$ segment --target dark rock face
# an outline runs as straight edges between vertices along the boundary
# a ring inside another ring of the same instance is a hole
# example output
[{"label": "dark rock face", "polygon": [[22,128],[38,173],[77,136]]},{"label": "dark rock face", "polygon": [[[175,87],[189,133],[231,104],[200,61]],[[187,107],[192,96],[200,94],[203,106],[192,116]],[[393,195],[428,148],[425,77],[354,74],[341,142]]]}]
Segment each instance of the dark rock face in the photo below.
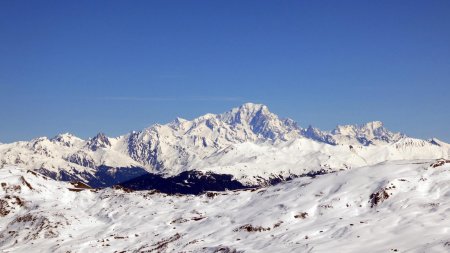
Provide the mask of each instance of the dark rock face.
[{"label": "dark rock face", "polygon": [[232,175],[208,173],[205,173],[197,171],[186,171],[172,177],[165,178],[160,175],[148,173],[148,174],[132,179],[126,182],[121,183],[120,186],[133,190],[157,190],[164,193],[171,194],[200,194],[209,191],[219,191],[243,189],[250,188],[233,179]]},{"label": "dark rock face", "polygon": [[383,188],[378,191],[371,194],[370,197],[369,203],[371,204],[371,208],[373,208],[377,206],[385,200],[389,198],[389,195],[385,188]]},{"label": "dark rock face", "polygon": [[175,176],[165,178],[160,175],[149,173],[119,184],[122,187],[132,190],[156,190],[163,193],[172,194],[201,194],[210,191],[220,191],[246,189],[272,185],[287,181],[300,177],[315,177],[329,173],[323,169],[318,171],[314,171],[300,175],[292,175],[288,177],[274,176],[269,179],[264,179],[258,180],[258,185],[251,185],[253,186],[244,185],[238,181],[233,179],[233,175],[223,174],[216,174],[211,172],[187,171],[181,173]]},{"label": "dark rock face", "polygon": [[77,164],[81,166],[87,167],[90,168],[95,168],[96,166],[94,161],[92,157],[88,156],[90,155],[83,151],[79,151],[65,158],[66,161]]},{"label": "dark rock face", "polygon": [[160,175],[147,172],[145,169],[137,167],[123,168],[114,168],[106,166],[98,166],[94,175],[86,172],[81,172],[74,174],[67,173],[63,170],[58,174],[42,168],[38,172],[55,180],[73,182],[84,182],[92,188],[103,188],[117,186],[123,187],[132,190],[155,190],[169,194],[200,194],[209,191],[220,191],[242,189],[250,188],[233,179],[231,175],[225,175],[210,173],[205,173],[194,171],[183,172],[176,176],[165,178]]},{"label": "dark rock face", "polygon": [[55,180],[61,181],[72,182],[83,182],[87,184],[93,188],[103,188],[108,187],[122,183],[149,173],[145,169],[137,167],[130,167],[114,168],[106,166],[98,166],[96,170],[95,174],[90,173],[86,172],[80,172],[68,173],[62,169],[59,173],[52,172],[48,169],[42,168],[36,171]]},{"label": "dark rock face", "polygon": [[114,168],[105,166],[98,167],[93,179],[92,179],[87,183],[92,187],[97,188],[108,187],[120,184],[127,181],[149,174],[145,169],[139,167],[119,168]]},{"label": "dark rock face", "polygon": [[[146,130],[142,132],[134,132],[129,136],[128,141],[128,153],[130,157],[134,160],[139,162],[142,164],[148,164],[157,170],[164,168],[163,163],[158,160],[158,143],[153,143],[152,140],[158,140],[158,133],[153,129],[150,130]],[[143,141],[147,135],[149,140]]]},{"label": "dark rock face", "polygon": [[69,182],[82,181],[86,181],[84,177],[85,175],[80,174],[74,175],[75,174],[70,174],[62,170],[59,174],[53,171],[47,169],[43,167],[39,168],[41,169],[35,170],[39,173],[43,175],[58,181],[65,181]]},{"label": "dark rock face", "polygon": [[323,132],[316,128],[314,128],[311,126],[310,126],[306,129],[302,129],[302,135],[310,139],[325,143],[332,145],[337,145],[336,141],[334,140],[333,136],[327,133]]},{"label": "dark rock face", "polygon": [[441,166],[442,166],[447,163],[450,163],[450,160],[443,159],[439,159],[437,160],[433,163],[430,166],[430,167],[435,168]]},{"label": "dark rock face", "polygon": [[218,174],[210,172],[190,171],[186,171],[171,177],[163,177],[163,175],[151,173],[140,167],[124,167],[116,168],[105,166],[98,166],[94,174],[87,172],[79,172],[75,170],[74,173],[68,173],[62,169],[59,173],[52,172],[44,168],[39,169],[38,172],[55,180],[73,182],[83,182],[93,188],[118,187],[128,189],[132,191],[147,190],[154,190],[168,194],[192,194],[196,195],[211,191],[220,191],[246,189],[262,187],[273,185],[300,177],[314,177],[329,173],[324,170],[314,171],[300,175],[291,175],[287,177],[273,175],[270,179],[257,178],[257,185],[245,185],[234,179],[232,175],[224,174]]}]

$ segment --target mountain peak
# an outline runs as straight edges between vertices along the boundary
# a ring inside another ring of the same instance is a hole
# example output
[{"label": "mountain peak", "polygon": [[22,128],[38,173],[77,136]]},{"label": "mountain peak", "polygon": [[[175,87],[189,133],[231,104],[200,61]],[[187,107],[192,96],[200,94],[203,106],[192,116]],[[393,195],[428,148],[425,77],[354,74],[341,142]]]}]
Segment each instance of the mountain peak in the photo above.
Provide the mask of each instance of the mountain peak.
[{"label": "mountain peak", "polygon": [[367,122],[364,126],[368,128],[375,129],[380,128],[384,126],[384,123],[380,121],[370,121],[372,122]]},{"label": "mountain peak", "polygon": [[260,104],[248,102],[249,103],[245,103],[239,107],[239,110],[251,110],[255,111],[264,110],[269,111],[267,106],[263,104]]},{"label": "mountain peak", "polygon": [[228,113],[222,114],[222,118],[230,120],[231,119],[230,123],[239,124],[245,123],[249,124],[257,118],[279,118],[274,114],[269,111],[268,107],[262,104],[246,103],[237,108],[234,108],[230,111]]},{"label": "mountain peak", "polygon": [[180,117],[176,117],[174,121],[174,122],[178,123],[182,123],[188,121],[185,119]]},{"label": "mountain peak", "polygon": [[176,117],[173,121],[169,123],[169,125],[176,126],[177,126],[185,122],[187,122],[187,120],[180,117]]},{"label": "mountain peak", "polygon": [[275,114],[269,111],[269,109],[266,105],[253,103],[245,103],[239,107],[218,116],[220,120],[233,127],[243,128],[247,128],[252,132],[258,136],[258,138],[274,140],[279,139],[283,140],[290,139],[289,135],[297,135],[298,129],[295,122],[291,120],[282,120]]},{"label": "mountain peak", "polygon": [[57,141],[59,142],[64,141],[68,141],[74,138],[75,138],[75,136],[69,133],[63,133],[59,134],[50,139],[52,141]]},{"label": "mountain peak", "polygon": [[56,143],[60,143],[65,146],[69,147],[74,145],[76,143],[74,142],[79,142],[84,141],[70,133],[61,133],[63,134],[59,134],[51,139],[51,141]]},{"label": "mountain peak", "polygon": [[360,144],[367,145],[374,144],[374,142],[395,142],[406,136],[404,134],[392,132],[385,128],[383,122],[379,121],[373,121],[360,125],[349,125],[337,126],[331,133],[338,139],[342,139],[343,136],[347,139],[356,139]]},{"label": "mountain peak", "polygon": [[384,125],[383,122],[379,121],[372,121],[361,125],[339,125],[333,130],[333,134],[350,135],[357,135],[361,133],[362,132],[372,132],[377,130],[378,129],[384,129]]},{"label": "mountain peak", "polygon": [[111,145],[111,143],[108,137],[103,133],[98,133],[97,135],[88,141],[87,145],[91,150],[95,151],[100,148],[104,148],[112,146]]}]

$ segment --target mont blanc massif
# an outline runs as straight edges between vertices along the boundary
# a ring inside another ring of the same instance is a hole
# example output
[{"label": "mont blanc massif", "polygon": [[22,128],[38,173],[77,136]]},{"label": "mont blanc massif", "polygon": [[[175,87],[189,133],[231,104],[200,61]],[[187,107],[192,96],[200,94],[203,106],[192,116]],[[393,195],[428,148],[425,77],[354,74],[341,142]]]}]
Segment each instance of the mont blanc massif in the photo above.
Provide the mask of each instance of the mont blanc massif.
[{"label": "mont blanc massif", "polygon": [[331,131],[322,131],[311,126],[304,128],[291,119],[283,119],[272,113],[264,105],[248,103],[221,114],[208,114],[192,120],[178,118],[165,125],[156,124],[145,129],[116,137],[109,137],[101,133],[87,140],[65,133],[51,138],[41,137],[28,141],[0,144],[0,252],[363,252],[450,252],[450,145],[435,138],[424,140],[389,131],[379,120],[362,125],[342,125]]}]

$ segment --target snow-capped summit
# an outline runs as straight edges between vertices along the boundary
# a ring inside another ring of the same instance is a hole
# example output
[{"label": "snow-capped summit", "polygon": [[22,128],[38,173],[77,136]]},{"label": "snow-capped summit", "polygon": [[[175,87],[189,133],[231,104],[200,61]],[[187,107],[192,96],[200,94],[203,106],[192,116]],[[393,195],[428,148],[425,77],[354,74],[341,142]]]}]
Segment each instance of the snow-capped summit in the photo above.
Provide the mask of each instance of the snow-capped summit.
[{"label": "snow-capped summit", "polygon": [[383,135],[383,134],[388,131],[383,127],[383,123],[380,121],[372,121],[374,122],[369,122],[363,125],[338,125],[332,132],[332,134],[338,135],[353,136],[364,136],[368,138],[372,139],[379,136],[380,134]]},{"label": "snow-capped summit", "polygon": [[307,138],[310,139],[321,142],[326,143],[332,145],[336,145],[336,142],[332,135],[328,132],[323,131],[319,130],[321,129],[315,128],[310,125],[308,128],[304,129],[302,129],[302,135]]},{"label": "snow-capped summit", "polygon": [[170,123],[168,124],[175,126],[177,126],[183,124],[185,122],[187,122],[187,120],[179,117],[176,117],[175,120],[174,120]]},{"label": "snow-capped summit", "polygon": [[291,120],[281,120],[264,105],[248,103],[221,114],[206,114],[190,121],[178,118],[167,125],[155,125],[139,132],[133,133],[127,136],[128,154],[135,160],[158,171],[168,172],[168,168],[173,171],[182,171],[194,160],[205,158],[232,145],[248,142],[279,142],[300,137],[298,126]]},{"label": "snow-capped summit", "polygon": [[51,141],[55,143],[60,143],[65,146],[70,147],[80,143],[84,141],[83,140],[69,133],[62,133],[64,134],[60,134],[52,138]]},{"label": "snow-capped summit", "polygon": [[401,133],[394,133],[385,128],[381,121],[374,121],[361,125],[338,125],[335,129],[330,132],[320,130],[311,126],[306,129],[302,129],[302,135],[308,138],[318,141],[333,145],[343,144],[360,145],[368,146],[371,145],[393,143],[407,136]]},{"label": "snow-capped summit", "polygon": [[267,106],[260,104],[247,103],[237,108],[235,108],[226,113],[219,115],[219,119],[228,124],[234,127],[238,127],[240,126],[245,130],[249,129],[259,138],[274,140],[280,139],[282,140],[286,140],[294,136],[298,136],[299,129],[290,121],[281,120],[278,116],[269,111]]},{"label": "snow-capped summit", "polygon": [[245,103],[241,106],[237,108],[234,108],[230,111],[222,114],[220,118],[229,124],[235,125],[240,124],[245,124],[252,125],[253,122],[259,118],[277,118],[277,116],[273,114],[269,111],[268,107],[262,104]]},{"label": "snow-capped summit", "polygon": [[108,137],[103,133],[98,133],[98,134],[87,142],[87,146],[93,151],[95,151],[100,148],[106,148],[111,146],[111,143]]},{"label": "snow-capped summit", "polygon": [[374,121],[361,125],[349,125],[337,126],[331,133],[336,141],[336,143],[348,142],[352,142],[359,143],[365,145],[377,144],[381,142],[390,143],[397,141],[406,136],[400,133],[395,133],[388,130],[384,127],[382,121]]}]

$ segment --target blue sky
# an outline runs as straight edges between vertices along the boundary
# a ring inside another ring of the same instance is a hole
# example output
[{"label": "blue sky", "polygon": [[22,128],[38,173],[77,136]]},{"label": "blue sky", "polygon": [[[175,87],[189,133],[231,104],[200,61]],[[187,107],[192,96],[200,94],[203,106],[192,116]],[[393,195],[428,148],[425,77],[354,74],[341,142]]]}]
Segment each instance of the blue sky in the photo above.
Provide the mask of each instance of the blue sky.
[{"label": "blue sky", "polygon": [[53,136],[61,132],[69,132],[85,138],[102,131],[111,136],[116,136],[132,130],[139,130],[154,123],[165,123],[178,116],[190,119],[208,112],[219,113],[246,102],[265,103],[274,113],[297,120],[301,126],[313,125],[323,129],[331,129],[337,124],[361,123],[381,119],[389,129],[402,131],[409,135],[424,138],[435,136],[450,142],[450,1],[224,1],[0,1],[0,142],[26,140],[39,136]]}]

